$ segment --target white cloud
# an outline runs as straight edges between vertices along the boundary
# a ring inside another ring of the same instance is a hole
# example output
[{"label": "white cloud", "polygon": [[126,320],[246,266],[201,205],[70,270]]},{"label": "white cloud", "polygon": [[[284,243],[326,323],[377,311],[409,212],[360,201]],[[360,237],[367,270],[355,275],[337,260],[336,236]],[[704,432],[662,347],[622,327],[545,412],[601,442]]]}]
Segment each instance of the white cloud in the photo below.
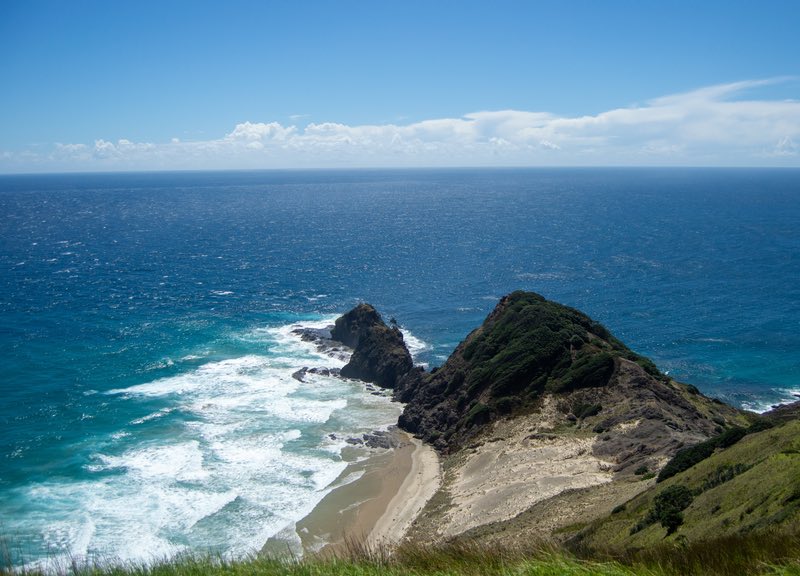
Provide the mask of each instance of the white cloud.
[{"label": "white cloud", "polygon": [[134,169],[348,167],[368,166],[591,165],[800,165],[800,103],[796,100],[763,100],[743,98],[747,91],[787,79],[768,79],[704,87],[694,91],[663,96],[635,106],[613,109],[594,115],[567,117],[541,112],[506,110],[473,112],[458,118],[440,118],[405,124],[350,125],[333,122],[308,123],[305,127],[285,126],[277,122],[242,122],[221,138],[189,141],[174,138],[165,143],[96,140],[93,146],[82,144],[57,144],[49,155],[29,150],[0,156],[0,170],[10,170],[16,165],[29,165],[29,169]]},{"label": "white cloud", "polygon": [[233,131],[226,136],[226,140],[233,141],[240,141],[253,142],[267,139],[278,140],[284,140],[296,131],[294,126],[285,128],[277,122],[265,123],[252,123],[248,121],[236,126]]}]

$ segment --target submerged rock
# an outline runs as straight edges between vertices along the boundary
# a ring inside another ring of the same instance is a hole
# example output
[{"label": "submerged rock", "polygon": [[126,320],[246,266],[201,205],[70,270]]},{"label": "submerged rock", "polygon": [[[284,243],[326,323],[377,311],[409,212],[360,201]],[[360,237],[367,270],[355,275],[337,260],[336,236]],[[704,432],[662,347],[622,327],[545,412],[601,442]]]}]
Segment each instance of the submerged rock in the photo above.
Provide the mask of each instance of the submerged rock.
[{"label": "submerged rock", "polygon": [[399,443],[395,435],[391,431],[375,430],[370,433],[366,433],[359,437],[351,437],[346,439],[346,442],[352,445],[363,445],[369,448],[376,449],[392,449],[397,447]]},{"label": "submerged rock", "polygon": [[292,378],[304,383],[306,382],[305,377],[308,374],[314,374],[323,376],[336,377],[340,377],[340,370],[336,368],[316,368],[303,367],[292,374]]},{"label": "submerged rock", "polygon": [[335,340],[331,337],[331,333],[333,325],[323,328],[311,328],[303,327],[292,330],[292,333],[300,337],[302,341],[313,343],[318,351],[330,357],[345,361],[348,360],[352,351],[349,347],[343,346],[342,342]]}]

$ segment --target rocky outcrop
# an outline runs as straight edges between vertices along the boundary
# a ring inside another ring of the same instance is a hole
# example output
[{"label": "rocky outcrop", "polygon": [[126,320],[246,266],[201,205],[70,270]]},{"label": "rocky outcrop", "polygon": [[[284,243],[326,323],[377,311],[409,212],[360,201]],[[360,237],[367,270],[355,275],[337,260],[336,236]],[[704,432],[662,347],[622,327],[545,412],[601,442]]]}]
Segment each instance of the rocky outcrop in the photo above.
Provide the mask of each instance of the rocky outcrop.
[{"label": "rocky outcrop", "polygon": [[341,376],[363,380],[385,388],[395,388],[399,380],[412,370],[413,364],[411,356],[404,342],[402,333],[396,326],[390,327],[385,324],[376,310],[370,304],[360,304],[349,312],[337,319],[330,336],[334,339],[354,349],[348,363],[341,370]]},{"label": "rocky outcrop", "polygon": [[787,421],[796,419],[800,419],[800,401],[796,401],[791,403],[775,406],[769,411],[763,414],[764,417],[775,419],[781,421]]}]

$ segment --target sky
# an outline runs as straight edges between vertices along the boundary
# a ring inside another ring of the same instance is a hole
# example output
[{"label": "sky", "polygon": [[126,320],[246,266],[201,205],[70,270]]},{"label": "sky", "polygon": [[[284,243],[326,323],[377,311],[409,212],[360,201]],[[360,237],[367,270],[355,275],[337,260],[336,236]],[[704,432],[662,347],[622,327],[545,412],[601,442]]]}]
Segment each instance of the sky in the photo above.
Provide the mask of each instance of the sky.
[{"label": "sky", "polygon": [[356,0],[191,0],[0,0],[0,173],[143,170],[453,166],[800,166],[800,0],[660,1]]}]

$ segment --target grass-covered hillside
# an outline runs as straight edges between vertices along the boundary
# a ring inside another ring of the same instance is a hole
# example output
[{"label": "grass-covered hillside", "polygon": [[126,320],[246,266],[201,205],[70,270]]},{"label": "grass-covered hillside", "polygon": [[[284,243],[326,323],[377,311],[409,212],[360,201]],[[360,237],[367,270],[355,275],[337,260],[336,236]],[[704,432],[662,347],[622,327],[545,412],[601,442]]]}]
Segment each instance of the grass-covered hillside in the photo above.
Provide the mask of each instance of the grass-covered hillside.
[{"label": "grass-covered hillside", "polygon": [[617,508],[609,517],[595,523],[576,536],[573,543],[587,550],[630,550],[643,549],[657,544],[694,542],[714,537],[737,536],[773,531],[789,534],[800,534],[800,420],[790,420],[766,429],[758,424],[750,430],[732,429],[715,439],[680,451],[664,468],[656,484],[624,505]]}]

